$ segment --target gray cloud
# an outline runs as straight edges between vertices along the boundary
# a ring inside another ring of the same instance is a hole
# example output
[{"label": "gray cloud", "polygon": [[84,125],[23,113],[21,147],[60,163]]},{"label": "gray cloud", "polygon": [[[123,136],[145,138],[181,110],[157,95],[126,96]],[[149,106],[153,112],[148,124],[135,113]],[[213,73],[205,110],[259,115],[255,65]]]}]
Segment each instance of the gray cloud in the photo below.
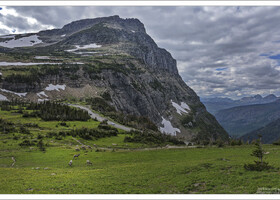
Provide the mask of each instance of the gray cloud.
[{"label": "gray cloud", "polygon": [[[19,30],[28,32],[41,29],[48,26],[60,27],[72,21],[81,19],[108,16],[117,14],[124,18],[137,18],[144,23],[148,34],[156,41],[159,46],[168,50],[178,62],[178,68],[183,79],[190,86],[201,96],[228,96],[233,98],[257,94],[265,95],[271,93],[280,94],[278,89],[280,73],[280,68],[277,60],[269,59],[268,56],[260,56],[261,54],[276,55],[280,54],[280,43],[275,41],[280,41],[280,30],[278,26],[280,19],[280,7],[220,7],[152,7],[147,6],[139,7],[104,7],[100,6],[96,7],[68,7],[8,7],[16,10],[19,16],[0,15],[0,21],[7,26]],[[33,24],[29,24],[26,17],[31,17],[36,19],[38,23]],[[8,32],[0,26],[0,33],[5,34]]]}]

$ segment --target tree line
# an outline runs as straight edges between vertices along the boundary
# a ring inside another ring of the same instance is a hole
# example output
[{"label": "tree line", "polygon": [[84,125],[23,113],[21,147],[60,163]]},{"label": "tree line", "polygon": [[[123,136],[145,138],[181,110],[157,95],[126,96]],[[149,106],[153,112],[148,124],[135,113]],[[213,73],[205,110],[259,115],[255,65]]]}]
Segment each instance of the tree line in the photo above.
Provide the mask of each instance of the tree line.
[{"label": "tree line", "polygon": [[28,110],[34,110],[36,111],[30,113],[25,111],[24,113],[23,111],[23,117],[39,117],[44,120],[47,121],[57,120],[62,121],[86,121],[90,119],[88,112],[74,108],[71,107],[66,105],[61,104],[54,102],[46,101],[42,103],[35,103],[31,102],[26,108]]}]

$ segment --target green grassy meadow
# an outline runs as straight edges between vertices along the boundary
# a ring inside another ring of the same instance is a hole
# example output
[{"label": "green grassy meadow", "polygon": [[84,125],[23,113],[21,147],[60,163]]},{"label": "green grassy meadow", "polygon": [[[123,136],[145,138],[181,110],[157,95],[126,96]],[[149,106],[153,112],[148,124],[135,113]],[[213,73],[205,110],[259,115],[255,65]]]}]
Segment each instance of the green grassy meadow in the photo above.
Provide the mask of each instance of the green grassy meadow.
[{"label": "green grassy meadow", "polygon": [[[88,127],[95,128],[100,123],[92,120],[83,122],[77,121],[66,122],[68,127],[60,126],[58,121],[44,121],[39,118],[23,118],[21,114],[10,111],[0,111],[1,118],[16,124],[35,123],[39,126],[28,128],[32,134],[28,136],[18,133],[0,134],[0,179],[1,185],[0,194],[170,194],[191,194],[195,193],[204,194],[246,194],[256,193],[259,188],[280,188],[280,163],[279,158],[280,146],[264,145],[264,149],[270,153],[265,156],[265,161],[277,169],[261,172],[247,171],[242,167],[246,163],[252,163],[255,159],[250,155],[255,145],[229,146],[220,148],[216,147],[190,148],[180,148],[144,149],[153,146],[137,143],[125,143],[123,139],[128,134],[122,131],[116,136],[92,140],[84,140],[80,138],[75,138],[85,144],[93,146],[94,144],[98,146],[99,152],[96,148],[76,151],[81,145],[70,136],[66,136],[61,141],[54,138],[44,138],[43,140],[46,145],[46,151],[40,151],[37,146],[29,147],[22,147],[18,145],[26,136],[35,138],[39,134],[44,135],[49,131],[69,130],[75,128]],[[80,153],[78,159],[73,159],[73,155]],[[12,166],[12,157],[16,158],[16,163]],[[85,160],[90,160],[93,165],[87,165]],[[73,160],[73,166],[68,166],[69,160]],[[13,139],[16,134],[19,139]]]}]

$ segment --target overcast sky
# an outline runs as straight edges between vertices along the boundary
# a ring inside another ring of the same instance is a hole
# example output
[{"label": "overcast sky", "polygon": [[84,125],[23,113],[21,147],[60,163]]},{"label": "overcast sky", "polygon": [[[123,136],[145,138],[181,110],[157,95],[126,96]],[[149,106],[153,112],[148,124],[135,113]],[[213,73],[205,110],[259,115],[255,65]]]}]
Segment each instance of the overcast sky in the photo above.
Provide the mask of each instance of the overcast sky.
[{"label": "overcast sky", "polygon": [[147,33],[155,40],[159,47],[167,49],[177,61],[179,72],[186,83],[196,91],[199,96],[204,97],[213,97],[215,96],[237,98],[258,94],[265,95],[273,93],[280,97],[280,17],[280,7],[182,7],[89,7],[8,7],[0,6],[0,34],[35,32],[44,29],[55,28],[59,28],[72,21],[86,18],[90,18],[117,15],[123,18],[137,18],[144,23]]}]

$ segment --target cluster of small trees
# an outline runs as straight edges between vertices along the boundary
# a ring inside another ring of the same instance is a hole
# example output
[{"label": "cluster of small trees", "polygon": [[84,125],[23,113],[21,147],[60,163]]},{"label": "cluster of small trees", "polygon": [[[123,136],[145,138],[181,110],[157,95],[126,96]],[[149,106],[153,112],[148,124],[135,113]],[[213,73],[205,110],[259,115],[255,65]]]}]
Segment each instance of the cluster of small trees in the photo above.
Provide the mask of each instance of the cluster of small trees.
[{"label": "cluster of small trees", "polygon": [[[65,64],[59,65],[44,65],[26,68],[15,68],[11,69],[16,72],[5,77],[4,81],[11,83],[23,83],[32,84],[38,82],[40,82],[40,78],[45,77],[43,76],[51,75],[53,76],[62,75],[64,71],[64,73],[70,73],[73,75],[79,70],[79,66],[77,65],[72,65],[71,63],[71,67],[64,63]],[[21,71],[25,71],[22,74]]]},{"label": "cluster of small trees", "polygon": [[108,125],[104,123],[100,123],[97,128],[84,128],[74,129],[70,131],[49,132],[48,132],[46,136],[46,137],[50,138],[55,137],[55,139],[61,140],[64,137],[68,136],[79,137],[88,140],[95,140],[101,138],[116,136],[117,136],[119,132],[118,131],[117,129]]},{"label": "cluster of small trees", "polygon": [[[0,107],[2,111],[18,110],[19,110],[26,106],[27,105],[29,104],[18,99],[13,99],[10,101],[0,101]],[[14,108],[14,106],[17,106],[17,108]]]},{"label": "cluster of small trees", "polygon": [[90,119],[90,118],[89,114],[85,111],[70,107],[66,105],[63,105],[58,103],[46,101],[47,102],[39,103],[31,103],[27,106],[26,110],[37,110],[35,111],[30,113],[26,112],[24,112],[23,117],[33,117],[37,116],[41,118],[46,121],[56,120],[63,121],[77,121],[75,120],[82,121],[86,121]]},{"label": "cluster of small trees", "polygon": [[28,74],[30,73],[22,74],[16,74],[14,73],[8,76],[4,79],[6,82],[13,83],[25,83],[30,84],[41,81],[39,80],[39,76],[36,74]]},{"label": "cluster of small trees", "polygon": [[101,138],[116,136],[118,135],[118,130],[116,129],[107,130],[101,129],[96,129],[82,128],[80,129],[76,129],[69,132],[69,134],[75,137],[78,136],[81,138],[88,140],[95,140]]},{"label": "cluster of small trees", "polygon": [[46,143],[45,145],[42,139],[38,140],[40,141],[36,140],[30,140],[27,139],[23,140],[20,144],[19,142],[19,146],[23,147],[34,146],[36,145],[39,149],[41,151],[46,151],[46,147],[45,149]]},{"label": "cluster of small trees", "polygon": [[6,134],[14,132],[16,132],[16,127],[15,129],[14,123],[10,122],[7,121],[1,118],[0,119],[0,132]]},{"label": "cluster of small trees", "polygon": [[144,131],[142,132],[133,130],[128,133],[132,136],[127,136],[124,138],[124,142],[133,142],[138,143],[151,144],[162,145],[170,143],[170,144],[179,145],[185,145],[185,143],[181,141],[180,141],[175,137],[170,135],[164,134],[158,133],[160,132]]}]

